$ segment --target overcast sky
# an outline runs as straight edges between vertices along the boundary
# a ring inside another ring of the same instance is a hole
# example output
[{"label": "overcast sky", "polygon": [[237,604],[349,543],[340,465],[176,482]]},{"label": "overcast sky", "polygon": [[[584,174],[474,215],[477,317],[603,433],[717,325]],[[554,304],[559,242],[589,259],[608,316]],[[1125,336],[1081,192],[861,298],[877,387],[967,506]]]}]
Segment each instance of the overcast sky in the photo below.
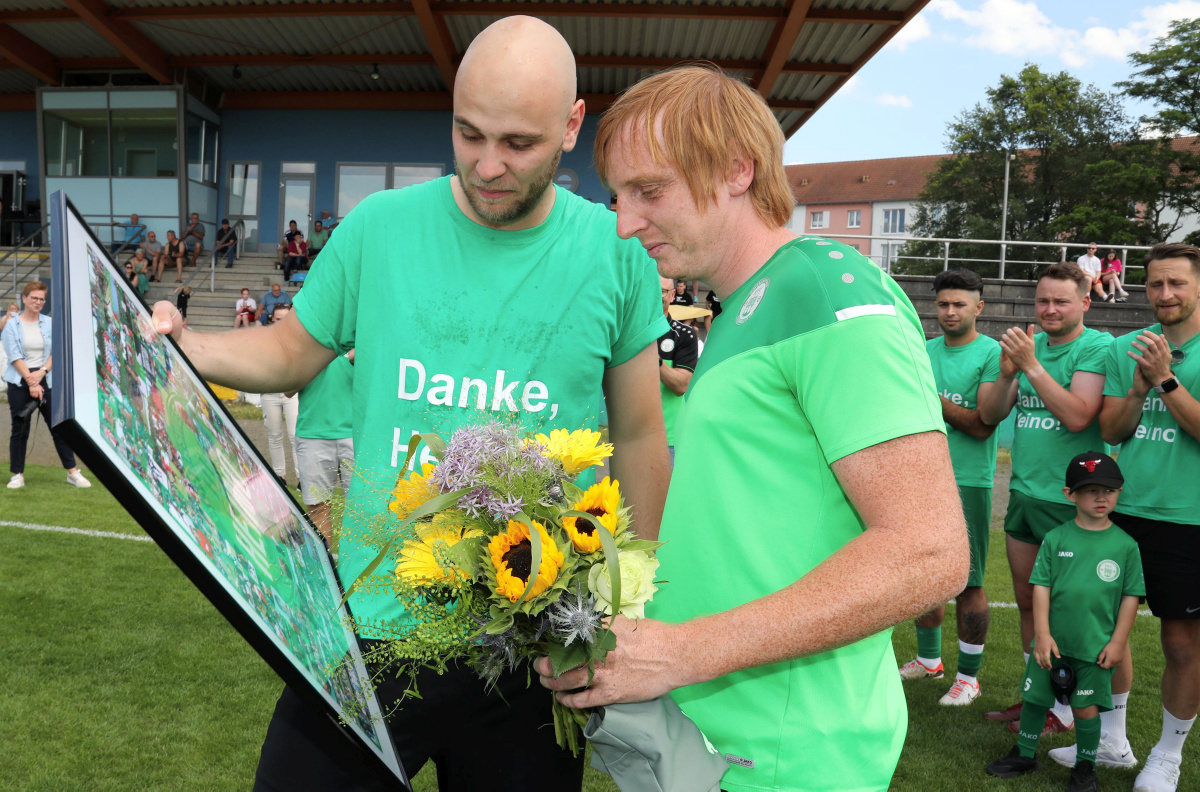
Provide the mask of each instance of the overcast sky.
[{"label": "overcast sky", "polygon": [[[1127,57],[1164,33],[1171,19],[1200,18],[1200,0],[1149,2],[1142,0],[934,0],[787,141],[785,163],[809,163],[935,154],[946,151],[946,125],[966,109],[984,100],[986,88],[996,85],[1002,74],[1016,75],[1028,61],[1049,72],[1065,71],[1106,91],[1130,74]],[[1136,117],[1147,109],[1131,103],[1128,108]]]}]

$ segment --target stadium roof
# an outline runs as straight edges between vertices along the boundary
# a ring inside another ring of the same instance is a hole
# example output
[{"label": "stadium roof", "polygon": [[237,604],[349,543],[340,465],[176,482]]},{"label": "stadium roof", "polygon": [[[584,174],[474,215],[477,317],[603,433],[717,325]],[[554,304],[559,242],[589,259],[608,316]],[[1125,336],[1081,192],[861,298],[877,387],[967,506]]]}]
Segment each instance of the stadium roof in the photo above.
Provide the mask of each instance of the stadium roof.
[{"label": "stadium roof", "polygon": [[789,137],[930,0],[616,0],[213,0],[0,0],[0,109],[32,109],[38,85],[80,84],[75,74],[130,69],[156,84],[202,84],[209,100],[226,108],[294,109],[298,102],[311,109],[448,109],[459,56],[478,32],[501,16],[524,13],[542,18],[562,32],[578,58],[580,92],[592,112],[602,111],[618,93],[648,73],[685,61],[709,60],[756,87],[767,99]]}]

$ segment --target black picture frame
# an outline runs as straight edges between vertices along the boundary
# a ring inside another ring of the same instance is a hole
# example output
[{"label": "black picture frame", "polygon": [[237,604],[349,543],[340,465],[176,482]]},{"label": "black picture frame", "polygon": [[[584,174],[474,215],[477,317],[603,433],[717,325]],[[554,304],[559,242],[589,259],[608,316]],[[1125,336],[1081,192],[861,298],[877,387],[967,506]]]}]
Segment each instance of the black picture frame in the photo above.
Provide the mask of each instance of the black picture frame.
[{"label": "black picture frame", "polygon": [[87,466],[174,563],[294,692],[331,722],[360,752],[364,761],[389,788],[412,790],[373,690],[358,638],[349,626],[349,609],[340,603],[344,593],[323,540],[259,452],[173,340],[152,330],[150,312],[62,190],[50,196],[54,378],[51,422]]}]

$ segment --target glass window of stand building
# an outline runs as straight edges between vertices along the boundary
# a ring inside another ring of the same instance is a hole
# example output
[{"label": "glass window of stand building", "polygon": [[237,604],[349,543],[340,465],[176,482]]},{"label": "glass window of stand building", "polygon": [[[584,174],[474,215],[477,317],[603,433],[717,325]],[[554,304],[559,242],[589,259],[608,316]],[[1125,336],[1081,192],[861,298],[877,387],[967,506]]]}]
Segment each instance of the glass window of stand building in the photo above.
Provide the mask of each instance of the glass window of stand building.
[{"label": "glass window of stand building", "polygon": [[45,196],[62,188],[104,242],[124,239],[124,229],[114,229],[111,223],[125,223],[133,213],[163,242],[169,229],[181,233],[191,212],[198,213],[206,229],[206,249],[211,247],[218,221],[218,159],[220,151],[220,126],[217,114],[177,88],[110,88],[42,89],[38,91],[38,115]]}]

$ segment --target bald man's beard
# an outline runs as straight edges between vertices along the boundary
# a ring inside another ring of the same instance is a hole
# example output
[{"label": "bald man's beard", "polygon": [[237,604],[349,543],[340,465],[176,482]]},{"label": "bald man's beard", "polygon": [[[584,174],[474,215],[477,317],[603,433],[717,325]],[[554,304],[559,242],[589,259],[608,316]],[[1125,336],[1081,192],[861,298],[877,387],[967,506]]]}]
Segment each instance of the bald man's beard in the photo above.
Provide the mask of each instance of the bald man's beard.
[{"label": "bald man's beard", "polygon": [[476,181],[468,179],[459,161],[455,159],[456,174],[464,187],[463,192],[470,206],[477,216],[494,225],[501,226],[514,223],[528,216],[537,206],[550,186],[561,161],[562,151],[558,150],[553,158],[545,166],[534,173],[523,195],[518,196],[517,201],[510,205],[494,205],[482,201],[474,190],[468,187],[488,189],[487,183],[480,184]]}]

